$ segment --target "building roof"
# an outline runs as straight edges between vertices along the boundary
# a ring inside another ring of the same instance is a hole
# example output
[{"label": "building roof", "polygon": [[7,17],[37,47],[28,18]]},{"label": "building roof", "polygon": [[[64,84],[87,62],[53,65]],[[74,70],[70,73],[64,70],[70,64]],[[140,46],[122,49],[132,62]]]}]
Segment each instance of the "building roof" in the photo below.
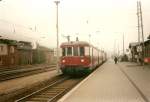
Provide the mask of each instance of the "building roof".
[{"label": "building roof", "polygon": [[15,40],[2,39],[0,39],[0,43],[11,45],[17,45],[17,41]]},{"label": "building roof", "polygon": [[144,44],[145,45],[146,45],[150,44],[150,39],[149,39],[145,41]]},{"label": "building roof", "polygon": [[87,42],[83,41],[71,41],[69,42],[63,42],[61,45],[61,47],[66,46],[89,46],[91,45]]},{"label": "building roof", "polygon": [[32,46],[30,42],[19,41],[17,45],[17,49],[22,50],[32,50]]},{"label": "building roof", "polygon": [[7,39],[1,38],[0,41],[0,43],[10,45],[17,46],[17,49],[24,50],[31,50],[32,48],[31,42],[19,41]]},{"label": "building roof", "polygon": [[133,42],[129,44],[129,48],[134,47],[141,44],[142,43],[137,42]]}]

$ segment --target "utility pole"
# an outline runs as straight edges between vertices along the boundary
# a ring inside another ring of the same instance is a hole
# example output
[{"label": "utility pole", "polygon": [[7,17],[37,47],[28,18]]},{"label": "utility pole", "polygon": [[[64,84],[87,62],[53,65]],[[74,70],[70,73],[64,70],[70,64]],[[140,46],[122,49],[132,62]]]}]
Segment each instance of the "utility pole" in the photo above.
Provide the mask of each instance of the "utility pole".
[{"label": "utility pole", "polygon": [[91,44],[91,34],[89,32],[89,28],[90,30],[89,25],[89,21],[88,20],[86,21],[87,27],[87,31],[89,38],[89,44]]},{"label": "utility pole", "polygon": [[116,56],[116,38],[114,41],[114,56]]},{"label": "utility pole", "polygon": [[[143,62],[144,61],[144,56],[146,55],[144,53],[145,46],[144,45],[143,17],[142,17],[141,1],[137,1],[137,17],[138,17],[138,36],[139,36],[138,40],[141,45],[141,42],[142,42],[142,51],[141,54],[139,53],[139,57],[141,58],[142,61],[142,64],[145,64]],[[142,39],[140,37],[142,36]],[[140,41],[141,39],[142,41]],[[140,55],[141,55],[141,56]]]},{"label": "utility pole", "polygon": [[141,27],[142,39],[142,56],[143,62],[142,60],[143,63],[141,64],[144,64],[144,59],[145,53],[144,52],[145,48],[144,43],[144,38],[143,25],[143,19],[142,15],[141,2],[139,0],[140,13],[141,18],[140,16],[141,20]]},{"label": "utility pole", "polygon": [[60,74],[59,61],[59,39],[58,32],[59,34],[58,21],[58,4],[61,2],[59,1],[54,1],[54,2],[56,5],[56,25],[57,39],[57,68],[56,69],[58,74]]},{"label": "utility pole", "polygon": [[138,24],[137,28],[138,26],[138,42],[140,45],[140,23],[139,10],[139,4],[137,0],[137,14]]},{"label": "utility pole", "polygon": [[124,33],[123,35],[123,57],[124,55]]},{"label": "utility pole", "polygon": [[[142,12],[141,5],[141,1],[139,1],[140,13],[141,24],[141,28],[142,38],[143,45],[144,44],[144,38],[143,25],[143,21]],[[144,47],[145,46],[143,46],[143,47]]]},{"label": "utility pole", "polygon": [[118,44],[118,58],[119,56],[119,42]]}]

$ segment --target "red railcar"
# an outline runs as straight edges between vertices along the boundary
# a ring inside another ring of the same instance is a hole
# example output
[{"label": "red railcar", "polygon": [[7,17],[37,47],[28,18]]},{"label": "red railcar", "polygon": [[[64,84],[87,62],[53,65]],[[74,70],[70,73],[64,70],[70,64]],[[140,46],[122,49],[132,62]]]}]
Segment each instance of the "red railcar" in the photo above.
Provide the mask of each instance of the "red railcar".
[{"label": "red railcar", "polygon": [[106,59],[106,53],[103,52],[105,51],[101,51],[88,43],[83,41],[75,41],[73,42],[65,42],[61,44],[62,54],[62,56],[60,58],[60,67],[63,73],[66,74],[86,74],[90,72],[96,68],[98,66],[103,63]]}]

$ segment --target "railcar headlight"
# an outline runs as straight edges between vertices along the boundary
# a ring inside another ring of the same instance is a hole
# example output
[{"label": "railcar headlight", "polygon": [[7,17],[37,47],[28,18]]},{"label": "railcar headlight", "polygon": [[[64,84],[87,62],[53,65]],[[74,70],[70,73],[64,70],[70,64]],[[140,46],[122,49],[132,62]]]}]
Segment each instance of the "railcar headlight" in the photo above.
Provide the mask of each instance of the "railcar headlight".
[{"label": "railcar headlight", "polygon": [[61,61],[64,63],[67,61],[63,60]]},{"label": "railcar headlight", "polygon": [[145,59],[144,62],[148,63],[148,59]]},{"label": "railcar headlight", "polygon": [[81,62],[84,62],[84,59],[81,59]]}]

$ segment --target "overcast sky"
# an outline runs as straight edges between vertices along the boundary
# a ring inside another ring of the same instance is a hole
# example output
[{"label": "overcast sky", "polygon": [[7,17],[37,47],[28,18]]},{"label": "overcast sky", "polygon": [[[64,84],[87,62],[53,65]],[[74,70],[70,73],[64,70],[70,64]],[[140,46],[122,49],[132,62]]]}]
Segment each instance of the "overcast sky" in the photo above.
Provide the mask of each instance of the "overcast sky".
[{"label": "overcast sky", "polygon": [[[59,28],[60,42],[67,40],[61,36],[64,35],[70,35],[73,41],[78,34],[80,40],[89,41],[89,34],[91,34],[91,40],[92,44],[101,48],[108,50],[113,51],[114,45],[119,46],[119,49],[122,50],[122,36],[124,33],[125,41],[125,47],[128,47],[129,42],[133,42],[137,41],[137,17],[136,13],[137,11],[136,4],[137,0],[61,0],[59,6]],[[41,43],[49,47],[56,47],[56,5],[54,4],[54,0],[2,0],[0,3],[0,28],[1,34],[7,34],[11,36],[17,36],[23,38],[27,37],[27,40],[31,39],[37,41],[37,40]],[[150,0],[142,0],[143,19],[145,40],[150,32],[150,24],[149,20],[150,16],[150,10],[149,6],[150,4]]]}]

